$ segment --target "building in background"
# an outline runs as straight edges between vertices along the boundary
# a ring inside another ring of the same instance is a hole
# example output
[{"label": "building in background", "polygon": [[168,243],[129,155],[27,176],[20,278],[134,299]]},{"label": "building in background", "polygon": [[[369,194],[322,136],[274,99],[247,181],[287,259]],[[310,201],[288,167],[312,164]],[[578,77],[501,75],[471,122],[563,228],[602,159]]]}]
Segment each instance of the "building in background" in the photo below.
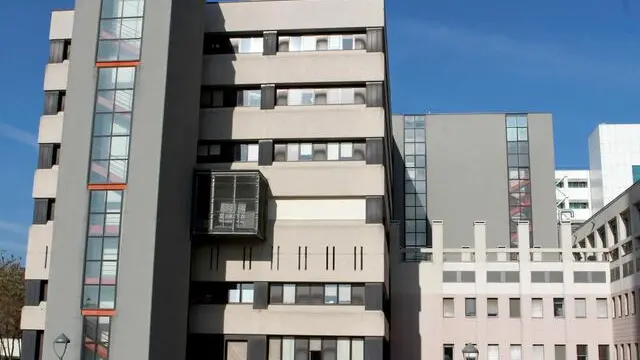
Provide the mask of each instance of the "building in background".
[{"label": "building in background", "polygon": [[640,141],[640,124],[600,124],[591,134],[588,141],[592,207],[594,212],[598,211],[637,181],[640,180]]},{"label": "building in background", "polygon": [[635,183],[612,201],[608,203],[581,227],[573,233],[574,252],[580,250],[576,257],[593,263],[600,262],[608,264],[610,273],[610,294],[607,298],[612,320],[612,342],[615,352],[615,359],[640,359],[640,315],[639,311],[640,305],[640,183]]},{"label": "building in background", "polygon": [[54,360],[52,341],[63,332],[71,341],[65,360],[201,359],[204,352],[211,359],[244,360],[344,359],[357,360],[388,359],[389,311],[388,253],[392,219],[391,123],[383,0],[254,1],[206,3],[201,0],[105,0],[77,2],[75,11],[53,12],[51,28],[51,55],[45,73],[45,107],[39,131],[40,152],[34,182],[35,207],[26,263],[27,301],[23,315],[23,360]]},{"label": "building in background", "polygon": [[575,256],[571,235],[571,223],[565,220],[558,229],[556,197],[554,182],[554,155],[552,121],[550,114],[493,114],[394,115],[395,163],[395,183],[405,175],[404,185],[394,187],[394,213],[404,220],[404,240],[398,245],[403,251],[393,253],[391,259],[392,359],[459,359],[465,343],[476,343],[482,359],[557,359],[610,359],[612,339],[612,323],[607,304],[610,292],[608,263],[588,261]]},{"label": "building in background", "polygon": [[579,226],[591,216],[591,206],[590,195],[591,197],[589,174],[589,170],[555,170],[556,197],[558,212],[558,220],[570,220],[575,229]]}]

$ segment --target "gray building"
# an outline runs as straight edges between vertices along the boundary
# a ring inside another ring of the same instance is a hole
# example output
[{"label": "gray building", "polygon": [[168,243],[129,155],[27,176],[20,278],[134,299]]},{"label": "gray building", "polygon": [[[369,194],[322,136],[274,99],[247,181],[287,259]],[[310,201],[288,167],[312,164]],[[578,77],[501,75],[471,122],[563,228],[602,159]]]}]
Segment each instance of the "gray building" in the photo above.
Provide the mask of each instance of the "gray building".
[{"label": "gray building", "polygon": [[206,3],[201,0],[105,0],[77,2],[74,11],[54,11],[50,31],[51,54],[45,75],[45,108],[39,131],[40,153],[34,183],[35,207],[27,254],[27,302],[23,312],[23,360],[56,359],[52,343],[61,332],[70,339],[65,360],[200,359],[203,352],[213,359],[244,360],[342,359],[359,360],[388,359],[389,316],[388,245],[392,215],[391,120],[389,108],[384,5],[382,0],[254,1]]},{"label": "gray building", "polygon": [[[503,246],[518,248],[517,221],[526,220],[532,223],[531,246],[554,247],[559,245],[555,215],[556,211],[554,179],[554,155],[552,122],[550,114],[520,114],[489,113],[477,114],[393,115],[394,137],[397,149],[394,170],[396,179],[405,178],[404,188],[395,187],[396,212],[404,215],[405,246],[409,257],[413,248],[431,247],[428,225],[430,218],[470,225],[479,218],[487,221],[487,246],[494,248]],[[473,246],[472,227],[445,227],[445,247]]]}]

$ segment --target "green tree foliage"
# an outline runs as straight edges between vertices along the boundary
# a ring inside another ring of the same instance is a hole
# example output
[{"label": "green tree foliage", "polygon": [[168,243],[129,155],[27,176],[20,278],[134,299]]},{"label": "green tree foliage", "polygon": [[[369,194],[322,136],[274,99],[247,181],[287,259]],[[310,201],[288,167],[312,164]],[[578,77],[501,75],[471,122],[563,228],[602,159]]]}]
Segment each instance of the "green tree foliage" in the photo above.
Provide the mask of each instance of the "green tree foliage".
[{"label": "green tree foliage", "polygon": [[5,251],[0,250],[0,355],[0,360],[5,360],[12,359],[11,354],[19,354],[20,341],[13,341],[21,338],[20,322],[21,314],[21,310],[24,304],[25,291],[24,286],[24,270],[20,263],[20,259],[10,255]]}]

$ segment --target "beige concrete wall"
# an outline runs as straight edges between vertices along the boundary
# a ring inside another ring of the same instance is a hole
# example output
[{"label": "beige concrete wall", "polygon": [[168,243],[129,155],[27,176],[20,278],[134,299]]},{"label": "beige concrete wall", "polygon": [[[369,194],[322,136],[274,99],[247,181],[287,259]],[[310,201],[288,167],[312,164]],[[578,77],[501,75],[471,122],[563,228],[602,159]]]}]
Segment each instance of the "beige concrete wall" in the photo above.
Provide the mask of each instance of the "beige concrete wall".
[{"label": "beige concrete wall", "polygon": [[266,1],[258,2],[254,1],[208,4],[205,8],[205,32],[235,32],[281,30],[328,29],[335,28],[381,27],[385,24],[384,5],[383,0],[315,0],[313,1]]},{"label": "beige concrete wall", "polygon": [[59,113],[55,115],[45,115],[41,116],[40,120],[38,136],[38,143],[60,143],[62,139],[62,127],[64,115],[63,111]]},{"label": "beige concrete wall", "polygon": [[363,306],[316,306],[272,305],[266,310],[254,310],[251,305],[240,305],[203,305],[193,306],[190,313],[190,331],[194,333],[210,333],[299,336],[362,336],[386,336],[387,325],[383,313],[376,311],[365,311]]},{"label": "beige concrete wall", "polygon": [[69,10],[67,11],[56,11],[52,12],[51,19],[49,38],[50,40],[65,39],[72,39],[72,34],[74,19],[74,11]]},{"label": "beige concrete wall", "polygon": [[55,198],[56,194],[58,179],[59,166],[55,164],[52,168],[48,169],[38,169],[35,171],[33,188],[32,195],[33,198]]},{"label": "beige concrete wall", "polygon": [[51,64],[47,64],[45,69],[44,84],[44,91],[61,90],[66,90],[67,86],[67,80],[69,65],[69,61],[65,60],[64,62],[60,63]]},{"label": "beige concrete wall", "polygon": [[383,81],[385,77],[385,55],[381,53],[368,53],[364,50],[352,51],[281,52],[274,56],[264,57],[260,54],[246,54],[214,55],[204,56],[202,81],[202,85],[232,85],[279,84],[349,82]]},{"label": "beige concrete wall", "polygon": [[[486,354],[488,345],[497,344],[500,348],[500,359],[509,360],[509,345],[522,345],[522,359],[532,358],[532,345],[544,345],[545,358],[554,359],[554,344],[566,344],[567,359],[576,359],[576,344],[588,344],[590,357],[597,356],[598,344],[613,344],[612,318],[598,318],[596,298],[609,298],[609,283],[575,284],[573,280],[573,271],[600,271],[608,273],[609,264],[605,262],[587,262],[579,263],[573,261],[569,224],[564,224],[562,229],[563,249],[528,249],[528,241],[521,241],[517,253],[520,261],[492,262],[487,261],[486,234],[486,224],[479,223],[474,225],[456,224],[454,226],[474,226],[474,247],[468,250],[454,249],[442,249],[442,228],[448,224],[432,224],[434,237],[433,261],[416,264],[403,263],[394,264],[396,271],[407,275],[395,277],[392,289],[392,298],[401,300],[392,304],[392,318],[401,320],[417,316],[418,336],[403,336],[402,332],[408,330],[400,326],[399,334],[391,333],[393,357],[429,359],[442,357],[444,344],[455,344],[454,357],[462,356],[460,352],[465,343],[476,343],[481,354]],[[517,271],[521,274],[519,283],[487,283],[486,271]],[[475,271],[476,277],[474,283],[444,283],[442,277],[443,270],[456,271]],[[530,271],[563,271],[564,283],[531,283]],[[533,254],[540,251],[563,254],[554,262],[531,262]],[[543,298],[543,318],[532,318],[531,298]],[[575,318],[575,298],[586,298],[587,318]],[[520,298],[521,313],[519,318],[509,318],[509,298]],[[444,255],[457,252],[472,252],[473,256],[466,262],[445,260]],[[564,299],[564,318],[553,317],[553,300],[556,296]],[[443,317],[443,298],[454,298],[454,317]],[[476,298],[476,317],[465,317],[465,298]],[[498,317],[487,317],[487,298],[498,298]],[[519,235],[524,240],[528,235],[527,224],[520,224]]]},{"label": "beige concrete wall", "polygon": [[44,330],[45,326],[46,302],[42,301],[38,306],[23,306],[22,311],[21,323],[20,325],[22,330]]},{"label": "beige concrete wall", "polygon": [[49,268],[51,257],[51,245],[53,234],[54,221],[51,221],[43,225],[32,225],[29,230],[28,239],[28,244],[26,258],[25,279],[37,279],[48,280],[49,276]]},{"label": "beige concrete wall", "polygon": [[[379,224],[364,224],[363,220],[340,221],[318,220],[314,221],[286,220],[276,220],[273,229],[273,234],[268,236],[273,242],[229,245],[214,245],[201,247],[192,256],[192,281],[218,281],[241,282],[263,281],[278,282],[345,282],[350,283],[385,282],[385,258],[384,227]],[[307,270],[304,270],[304,257],[301,257],[302,269],[298,270],[298,251],[300,246],[302,253],[307,247]],[[336,261],[334,270],[330,260],[329,271],[326,267],[327,246],[331,260],[334,246]],[[242,248],[252,246],[253,259],[249,267],[248,251]],[[363,269],[359,268],[360,254],[360,247],[363,248]],[[354,254],[357,262],[354,270]]]},{"label": "beige concrete wall", "polygon": [[385,116],[383,108],[367,108],[363,105],[324,105],[320,106],[279,106],[272,110],[267,111],[256,108],[246,107],[211,109],[201,109],[200,128],[200,139],[204,140],[283,139],[306,139],[383,137]]}]

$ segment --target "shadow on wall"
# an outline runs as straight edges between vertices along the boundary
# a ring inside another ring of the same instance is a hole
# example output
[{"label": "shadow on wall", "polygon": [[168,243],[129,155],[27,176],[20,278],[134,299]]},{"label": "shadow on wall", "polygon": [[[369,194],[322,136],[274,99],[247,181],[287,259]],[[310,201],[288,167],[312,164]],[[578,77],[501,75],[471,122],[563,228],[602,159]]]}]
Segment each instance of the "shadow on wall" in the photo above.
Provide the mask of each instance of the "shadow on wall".
[{"label": "shadow on wall", "polygon": [[[391,304],[390,347],[391,359],[422,360],[422,343],[420,327],[421,301],[421,292],[419,271],[420,265],[420,253],[406,252],[405,226],[405,191],[404,186],[412,186],[409,182],[405,182],[406,168],[399,147],[394,138],[393,145],[394,182],[406,185],[394,187],[394,215],[398,225],[395,236],[391,236],[390,253],[389,257],[390,271]],[[427,218],[427,243],[429,247],[431,243],[430,236],[429,222]]]}]

